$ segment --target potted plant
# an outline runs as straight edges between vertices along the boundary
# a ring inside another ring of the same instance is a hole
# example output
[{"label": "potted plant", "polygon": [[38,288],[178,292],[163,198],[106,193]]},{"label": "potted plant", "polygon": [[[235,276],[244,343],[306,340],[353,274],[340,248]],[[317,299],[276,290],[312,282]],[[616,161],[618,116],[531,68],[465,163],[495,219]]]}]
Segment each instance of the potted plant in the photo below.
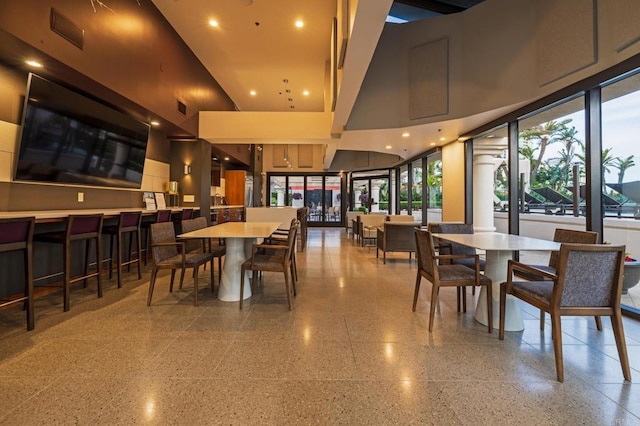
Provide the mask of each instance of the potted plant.
[{"label": "potted plant", "polygon": [[633,259],[628,253],[625,257],[624,268],[624,272],[622,290],[622,294],[627,294],[629,289],[635,286],[640,280],[640,261],[634,258]]}]

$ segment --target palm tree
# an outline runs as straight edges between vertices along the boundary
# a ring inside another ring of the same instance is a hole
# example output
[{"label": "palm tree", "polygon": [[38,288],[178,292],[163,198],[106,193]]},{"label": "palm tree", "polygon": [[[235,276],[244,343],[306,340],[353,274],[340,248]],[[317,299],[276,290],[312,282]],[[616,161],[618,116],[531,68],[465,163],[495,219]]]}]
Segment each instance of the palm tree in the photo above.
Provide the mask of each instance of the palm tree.
[{"label": "palm tree", "polygon": [[634,161],[634,155],[631,155],[623,159],[618,157],[614,158],[613,163],[613,167],[617,168],[619,172],[618,173],[618,184],[623,183],[624,177],[626,170],[636,165]]},{"label": "palm tree", "polygon": [[[548,145],[561,141],[564,135],[565,137],[569,131],[568,124],[573,120],[567,119],[560,122],[553,121],[553,120],[531,128],[524,130],[520,133],[520,138],[525,142],[525,146],[531,143],[536,143],[539,150],[537,159],[532,165],[531,176],[532,183],[541,165],[544,158],[545,152]],[[573,135],[574,137],[577,132],[574,132]]]}]

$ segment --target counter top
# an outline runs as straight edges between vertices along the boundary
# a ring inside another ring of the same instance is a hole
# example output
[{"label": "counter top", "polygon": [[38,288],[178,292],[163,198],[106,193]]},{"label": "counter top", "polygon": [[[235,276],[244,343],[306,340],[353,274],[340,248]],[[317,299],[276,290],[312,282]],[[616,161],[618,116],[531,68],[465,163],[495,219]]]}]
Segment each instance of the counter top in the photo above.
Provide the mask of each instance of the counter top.
[{"label": "counter top", "polygon": [[[65,218],[70,215],[77,214],[92,214],[103,213],[107,217],[116,217],[122,212],[133,212],[142,211],[143,215],[154,215],[158,210],[146,210],[143,208],[118,208],[116,209],[95,209],[73,210],[55,210],[33,211],[20,211],[0,212],[0,219],[5,218],[36,217],[36,221],[56,220]],[[179,212],[183,210],[183,207],[167,207],[167,210],[170,210],[174,212]],[[188,209],[193,207],[184,207]],[[193,210],[200,210],[196,208]]]},{"label": "counter top", "polygon": [[225,209],[232,208],[245,208],[245,206],[243,205],[218,205],[216,206],[211,206],[210,209],[213,210]]}]

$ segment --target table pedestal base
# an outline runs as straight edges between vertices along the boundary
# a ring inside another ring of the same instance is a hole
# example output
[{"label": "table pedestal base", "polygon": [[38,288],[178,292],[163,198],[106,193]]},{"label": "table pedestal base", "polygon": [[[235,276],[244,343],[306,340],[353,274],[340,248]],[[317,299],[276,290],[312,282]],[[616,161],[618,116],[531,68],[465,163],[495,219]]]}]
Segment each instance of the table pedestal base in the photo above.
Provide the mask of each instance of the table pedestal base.
[{"label": "table pedestal base", "polygon": [[[218,299],[222,301],[231,302],[240,300],[240,294],[241,266],[251,254],[252,246],[256,239],[248,238],[226,238],[226,251],[220,286],[218,292]],[[251,290],[250,279],[252,275],[250,271],[245,273],[245,283],[243,295],[243,300],[250,298],[252,294]]]},{"label": "table pedestal base", "polygon": [[[508,260],[512,258],[512,251],[490,250],[486,250],[486,260],[485,275],[492,280],[492,296],[493,328],[498,330],[500,308],[499,304],[500,296],[500,284],[507,280],[507,274]],[[522,318],[521,311],[517,299],[507,294],[506,306],[505,331],[520,331],[524,329],[524,324]],[[482,287],[477,301],[475,319],[483,325],[488,325],[488,317],[486,301],[486,288]]]}]

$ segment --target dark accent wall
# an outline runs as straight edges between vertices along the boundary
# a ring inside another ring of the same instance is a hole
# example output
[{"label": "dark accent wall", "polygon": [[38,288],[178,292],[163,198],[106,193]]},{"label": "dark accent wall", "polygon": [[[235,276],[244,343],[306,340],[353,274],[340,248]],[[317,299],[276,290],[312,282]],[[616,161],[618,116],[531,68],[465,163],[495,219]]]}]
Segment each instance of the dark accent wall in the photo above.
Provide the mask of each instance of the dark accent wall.
[{"label": "dark accent wall", "polygon": [[[172,141],[170,144],[170,176],[171,181],[177,181],[179,186],[179,205],[183,207],[189,207],[200,208],[202,212],[209,211],[211,203],[211,146],[207,141],[201,140],[191,140],[189,141]],[[194,195],[194,202],[184,202],[184,195]],[[191,173],[187,175],[184,174],[184,164],[191,165]],[[201,213],[201,215],[207,217],[207,215]]]},{"label": "dark accent wall", "polygon": [[[23,68],[20,58],[26,44],[34,54],[42,53],[45,67],[41,70],[43,75],[68,84],[123,108],[136,111],[146,121],[159,116],[171,124],[168,135],[175,137],[197,136],[198,122],[197,118],[199,110],[234,110],[232,101],[159,12],[150,0],[109,0],[105,2],[113,12],[99,6],[94,13],[92,2],[81,0],[3,0],[0,4],[0,29],[6,32],[0,40],[0,56],[12,66]],[[50,13],[52,7],[84,31],[84,42],[82,50],[50,29]],[[178,99],[187,106],[186,115],[178,113],[177,103]],[[11,40],[7,34],[19,40]]]}]

